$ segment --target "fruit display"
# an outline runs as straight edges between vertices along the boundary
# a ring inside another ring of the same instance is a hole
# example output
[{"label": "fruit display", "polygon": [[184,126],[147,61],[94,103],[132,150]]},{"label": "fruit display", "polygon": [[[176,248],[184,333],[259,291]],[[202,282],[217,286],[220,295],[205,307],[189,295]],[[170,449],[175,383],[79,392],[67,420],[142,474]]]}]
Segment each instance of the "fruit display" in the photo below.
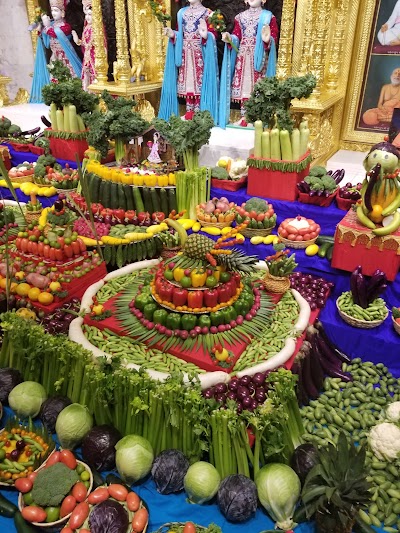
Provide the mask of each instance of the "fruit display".
[{"label": "fruit display", "polygon": [[299,192],[299,202],[314,203],[323,206],[328,206],[332,202],[340,184],[344,177],[344,170],[338,170],[331,174],[329,174],[326,168],[321,166],[315,166],[309,171],[309,175],[304,178],[305,179],[297,184],[297,188]]},{"label": "fruit display", "polygon": [[24,162],[14,167],[11,168],[8,173],[11,180],[15,179],[16,178],[21,178],[31,176],[33,176],[35,168],[35,163]]},{"label": "fruit display", "polygon": [[236,212],[234,203],[228,201],[227,197],[222,197],[219,199],[215,197],[205,203],[199,204],[196,208],[196,215],[200,223],[224,224],[229,225],[234,221]]},{"label": "fruit display", "polygon": [[17,481],[17,489],[19,483],[27,483],[30,475],[47,459],[54,449],[54,442],[43,427],[33,427],[32,423],[29,426],[22,424],[16,419],[10,418],[5,427],[0,433],[0,484],[15,485]]},{"label": "fruit display", "polygon": [[320,225],[314,222],[314,220],[298,215],[297,217],[285,219],[280,225],[278,229],[278,235],[288,247],[304,248],[309,245],[313,241],[315,241],[320,233]]},{"label": "fruit display", "polygon": [[52,186],[58,189],[63,189],[67,190],[74,189],[78,186],[79,180],[78,171],[69,167],[68,162],[63,170],[56,170],[51,166],[46,170],[46,174],[43,176],[38,176],[34,178],[34,183],[42,185]]},{"label": "fruit display", "polygon": [[339,208],[347,210],[359,200],[361,199],[361,195],[362,183],[358,183],[354,186],[350,181],[343,186],[338,189],[336,201]]},{"label": "fruit display", "polygon": [[400,193],[399,164],[400,154],[396,148],[391,144],[387,142],[382,142],[373,146],[364,161],[364,167],[367,172],[361,191],[362,200],[357,207],[356,211],[359,222],[371,230],[374,235],[381,236],[388,235],[395,232],[400,226],[400,212],[397,211],[400,206]]},{"label": "fruit display", "polygon": [[53,453],[32,479],[27,479],[19,483],[16,488],[20,491],[18,503],[22,516],[26,521],[40,527],[48,524],[55,525],[60,527],[69,520],[72,525],[76,522],[78,528],[83,524],[83,508],[88,510],[87,498],[91,491],[93,483],[93,478],[90,468],[84,463],[76,459],[75,455],[67,449]]},{"label": "fruit display", "polygon": [[369,280],[363,275],[361,266],[358,266],[353,272],[351,276],[351,290],[343,293],[337,300],[337,307],[343,319],[347,321],[352,325],[361,327],[375,327],[379,325],[386,319],[388,312],[385,301],[379,297],[387,288],[386,277],[383,271],[377,270]]},{"label": "fruit display", "polygon": [[127,185],[154,187],[170,187],[176,185],[175,172],[165,172],[165,169],[160,165],[157,170],[144,164],[140,165],[117,167],[109,167],[105,165],[101,165],[98,161],[88,161],[87,167],[87,171],[95,174],[102,179],[108,180]]},{"label": "fruit display", "polygon": [[247,223],[247,229],[268,230],[272,231],[276,224],[276,215],[274,211],[273,205],[260,198],[252,198],[240,206],[235,207],[237,212],[235,220],[239,224]]}]

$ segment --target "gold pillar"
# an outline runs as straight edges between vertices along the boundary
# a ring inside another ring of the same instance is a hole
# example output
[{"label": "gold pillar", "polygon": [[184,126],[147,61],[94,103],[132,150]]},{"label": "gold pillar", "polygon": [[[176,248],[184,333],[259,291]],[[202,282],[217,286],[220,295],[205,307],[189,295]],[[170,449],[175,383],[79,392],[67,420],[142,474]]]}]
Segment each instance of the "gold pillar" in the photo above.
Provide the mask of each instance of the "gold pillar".
[{"label": "gold pillar", "polygon": [[116,32],[117,54],[117,74],[118,82],[126,84],[130,82],[131,75],[128,49],[127,28],[125,6],[125,0],[115,0],[115,14]]},{"label": "gold pillar", "polygon": [[291,75],[292,61],[292,55],[293,39],[296,5],[296,0],[284,0],[283,2],[279,41],[279,52],[277,62],[277,77],[281,79],[285,78]]},{"label": "gold pillar", "polygon": [[328,63],[326,79],[327,79],[326,86],[328,92],[333,93],[337,91],[343,62],[343,50],[345,39],[345,34],[347,27],[347,23],[349,15],[349,0],[339,0],[335,10],[334,22],[333,24],[334,30],[331,47],[330,55]]},{"label": "gold pillar", "polygon": [[315,6],[315,21],[313,41],[313,51],[310,60],[310,70],[316,77],[317,81],[317,85],[314,91],[314,95],[319,96],[324,85],[325,64],[327,53],[328,29],[329,29],[331,18],[332,4],[331,0],[320,0]]},{"label": "gold pillar", "polygon": [[106,49],[104,44],[105,39],[102,12],[101,1],[99,0],[92,0],[92,27],[95,50],[95,70],[97,82],[102,83],[107,82],[108,76],[108,63]]}]

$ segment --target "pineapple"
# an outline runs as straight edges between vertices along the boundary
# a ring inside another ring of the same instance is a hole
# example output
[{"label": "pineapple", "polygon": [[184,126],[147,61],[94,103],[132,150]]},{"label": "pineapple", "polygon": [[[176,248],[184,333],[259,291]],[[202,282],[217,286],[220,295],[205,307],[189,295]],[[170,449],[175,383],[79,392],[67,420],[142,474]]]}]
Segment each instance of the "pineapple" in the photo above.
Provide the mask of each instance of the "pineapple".
[{"label": "pineapple", "polygon": [[221,266],[225,266],[226,270],[231,271],[238,271],[248,273],[254,270],[255,265],[258,261],[258,257],[254,256],[249,256],[240,251],[236,249],[233,249],[231,255],[220,255],[216,256],[217,261]]},{"label": "pineapple", "polygon": [[204,260],[207,253],[211,252],[215,244],[213,240],[205,236],[194,233],[189,235],[187,239],[183,248],[183,253],[190,258]]},{"label": "pineapple", "polygon": [[365,446],[356,447],[353,443],[349,444],[343,431],[339,436],[337,447],[330,444],[328,448],[322,448],[318,450],[319,463],[311,470],[306,479],[302,492],[302,506],[298,511],[304,510],[308,520],[315,515],[317,533],[351,533],[355,521],[358,517],[359,509],[367,506],[370,499],[370,484],[366,479],[368,474],[365,466],[366,452]]}]

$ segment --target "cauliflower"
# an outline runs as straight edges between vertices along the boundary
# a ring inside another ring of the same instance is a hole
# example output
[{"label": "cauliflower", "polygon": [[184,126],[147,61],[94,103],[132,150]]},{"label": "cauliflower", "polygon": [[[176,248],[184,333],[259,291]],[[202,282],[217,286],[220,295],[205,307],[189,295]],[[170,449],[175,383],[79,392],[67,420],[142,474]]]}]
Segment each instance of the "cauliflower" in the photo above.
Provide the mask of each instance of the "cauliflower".
[{"label": "cauliflower", "polygon": [[400,428],[393,423],[385,422],[372,427],[369,436],[369,443],[372,450],[376,457],[380,460],[392,461],[396,459],[400,456]]},{"label": "cauliflower", "polygon": [[232,178],[234,178],[242,175],[246,173],[247,171],[247,162],[244,160],[236,160],[231,163],[231,165],[229,173]]},{"label": "cauliflower", "polygon": [[390,403],[386,410],[386,417],[389,422],[399,422],[400,420],[400,401]]}]

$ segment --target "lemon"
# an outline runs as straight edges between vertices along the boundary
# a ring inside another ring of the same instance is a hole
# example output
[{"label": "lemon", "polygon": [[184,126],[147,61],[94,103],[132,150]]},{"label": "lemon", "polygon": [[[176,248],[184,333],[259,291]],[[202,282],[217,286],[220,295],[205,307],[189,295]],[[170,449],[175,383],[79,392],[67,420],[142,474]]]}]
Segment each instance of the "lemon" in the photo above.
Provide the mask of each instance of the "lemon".
[{"label": "lemon", "polygon": [[27,283],[21,283],[17,286],[16,291],[16,292],[19,296],[24,297],[28,296],[29,290],[30,292],[31,286]]},{"label": "lemon", "polygon": [[308,246],[307,247],[305,250],[305,254],[308,256],[314,256],[318,253],[319,247],[317,244],[313,244]]},{"label": "lemon", "polygon": [[45,292],[41,292],[38,297],[39,304],[40,303],[44,305],[49,305],[54,302],[54,298],[52,294]]},{"label": "lemon", "polygon": [[29,290],[28,294],[28,298],[33,301],[37,301],[40,293],[41,292],[39,288],[35,287],[33,287]]}]

